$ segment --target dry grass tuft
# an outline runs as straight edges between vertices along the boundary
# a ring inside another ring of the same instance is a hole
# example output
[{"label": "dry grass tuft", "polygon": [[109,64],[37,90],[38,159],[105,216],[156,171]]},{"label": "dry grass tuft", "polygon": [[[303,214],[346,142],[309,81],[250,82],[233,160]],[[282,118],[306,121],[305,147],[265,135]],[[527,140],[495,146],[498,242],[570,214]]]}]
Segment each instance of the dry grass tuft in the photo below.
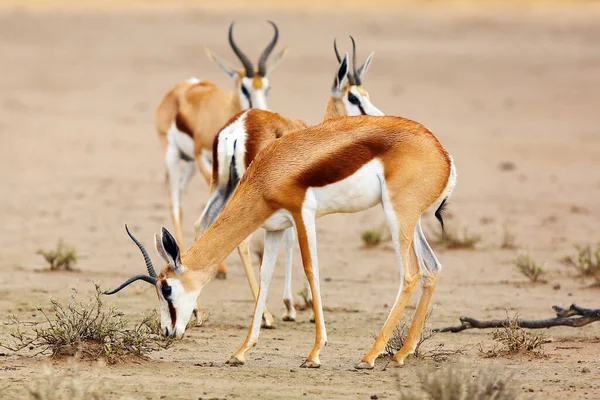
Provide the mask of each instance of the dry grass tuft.
[{"label": "dry grass tuft", "polygon": [[[414,351],[413,356],[417,358],[424,358],[428,357],[433,359],[436,361],[445,361],[452,355],[464,353],[465,349],[463,348],[456,350],[449,350],[445,349],[443,343],[433,349],[424,350],[422,346],[424,343],[432,339],[437,333],[428,322],[434,310],[430,310],[426,315],[424,325],[421,334],[421,336]],[[395,329],[384,350],[383,356],[392,356],[401,349],[405,342],[410,328],[411,320],[407,317],[403,317]]]},{"label": "dry grass tuft", "polygon": [[400,400],[421,400],[425,399],[430,400],[513,400],[519,398],[519,389],[511,377],[504,379],[498,371],[490,369],[479,370],[474,377],[469,372],[457,369],[456,366],[450,366],[434,372],[430,371],[419,373],[420,387],[417,392],[400,389]]},{"label": "dry grass tuft", "polygon": [[[65,305],[55,300],[51,300],[51,312],[47,313],[40,306],[36,309],[44,315],[44,322],[23,322],[13,315],[9,322],[17,327],[11,334],[14,343],[8,345],[0,342],[1,347],[16,352],[27,349],[37,354],[50,354],[54,357],[77,355],[84,359],[94,360],[102,358],[112,364],[130,357],[139,358],[144,358],[149,352],[167,347],[173,342],[163,339],[150,329],[148,316],[132,329],[127,328],[128,321],[123,318],[123,314],[114,308],[105,308],[101,299],[102,294],[100,287],[96,284],[96,295],[86,303],[76,301],[77,291],[73,290],[69,303]],[[31,327],[28,333],[22,329],[26,326]]]},{"label": "dry grass tuft", "polygon": [[38,249],[35,253],[42,256],[48,264],[48,268],[52,271],[59,270],[65,270],[69,271],[73,270],[73,266],[77,263],[78,257],[75,249],[61,240],[58,241],[55,249],[46,250]]},{"label": "dry grass tuft", "polygon": [[367,247],[374,247],[381,243],[381,231],[375,230],[366,230],[361,234],[361,238],[366,248]]},{"label": "dry grass tuft", "polygon": [[497,357],[522,353],[531,353],[541,355],[541,346],[546,340],[543,333],[533,334],[518,326],[518,315],[515,315],[511,320],[510,317],[508,325],[502,328],[498,329],[491,333],[493,340],[497,342],[492,348],[488,349],[480,347],[479,351],[486,357]]},{"label": "dry grass tuft", "polygon": [[540,278],[544,273],[543,266],[536,263],[529,254],[520,254],[515,261],[515,264],[518,271],[532,282],[544,282]]},{"label": "dry grass tuft", "polygon": [[594,249],[589,245],[584,246],[574,245],[578,253],[576,257],[570,256],[564,257],[561,261],[563,264],[574,268],[583,276],[593,276],[600,284],[600,244]]},{"label": "dry grass tuft", "polygon": [[441,232],[435,231],[436,238],[435,239],[435,243],[440,245],[447,249],[453,250],[460,249],[475,249],[476,244],[481,241],[481,236],[477,234],[473,234],[468,232],[468,228],[465,228],[462,233],[462,234],[457,231],[447,230],[445,232]]},{"label": "dry grass tuft", "polygon": [[298,311],[303,311],[312,309],[312,302],[308,297],[308,290],[305,288],[296,293],[302,297],[304,303],[302,304],[294,303],[294,308]]},{"label": "dry grass tuft", "polygon": [[77,371],[67,373],[57,374],[51,367],[46,367],[42,375],[33,382],[28,388],[28,393],[31,399],[40,400],[99,400],[104,397],[101,392],[101,384],[86,384],[77,379]]},{"label": "dry grass tuft", "polygon": [[503,239],[501,245],[501,249],[515,249],[517,248],[515,236],[509,229],[507,225],[504,225],[503,235]]}]

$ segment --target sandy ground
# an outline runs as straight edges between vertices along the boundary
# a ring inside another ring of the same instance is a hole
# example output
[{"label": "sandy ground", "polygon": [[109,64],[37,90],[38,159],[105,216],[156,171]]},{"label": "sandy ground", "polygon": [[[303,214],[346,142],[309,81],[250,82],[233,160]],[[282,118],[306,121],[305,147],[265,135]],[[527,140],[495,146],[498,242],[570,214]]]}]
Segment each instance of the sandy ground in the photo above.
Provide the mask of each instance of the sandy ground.
[{"label": "sandy ground", "polygon": [[[420,121],[436,134],[455,159],[460,178],[449,208],[451,230],[467,227],[484,238],[474,251],[437,251],[444,267],[434,299],[433,326],[453,325],[463,314],[483,318],[503,318],[505,310],[529,318],[551,317],[551,306],[575,304],[597,308],[600,292],[557,261],[572,250],[572,243],[596,243],[600,237],[600,116],[600,15],[575,6],[555,12],[468,12],[423,11],[355,13],[267,12],[258,14],[173,10],[156,13],[137,12],[100,14],[22,11],[19,7],[0,12],[0,149],[2,193],[0,200],[0,320],[13,313],[29,318],[37,304],[47,305],[50,297],[66,300],[73,285],[85,296],[92,294],[94,281],[110,288],[144,268],[141,257],[122,229],[126,222],[148,247],[161,225],[169,225],[162,156],[153,126],[153,110],[172,83],[193,75],[229,86],[226,76],[203,56],[203,43],[232,60],[226,41],[227,22],[236,17],[238,43],[255,58],[271,32],[264,20],[272,17],[281,26],[281,43],[290,45],[290,54],[273,75],[269,106],[283,114],[315,123],[320,120],[336,66],[331,45],[334,36],[355,35],[361,58],[375,50],[376,56],[364,84],[374,102],[383,112]],[[263,331],[245,366],[234,369],[223,364],[244,339],[253,306],[237,255],[229,256],[229,279],[210,283],[201,294],[209,320],[167,351],[152,354],[151,361],[108,366],[80,363],[78,375],[85,383],[103,378],[109,398],[370,398],[396,398],[400,387],[415,387],[417,374],[449,363],[474,372],[491,365],[514,379],[525,394],[546,398],[600,398],[600,323],[578,329],[554,328],[545,332],[552,341],[544,346],[546,357],[483,358],[476,348],[492,344],[489,332],[475,331],[435,336],[431,347],[441,343],[448,349],[468,348],[466,354],[441,363],[410,358],[403,369],[383,371],[387,360],[377,360],[375,371],[355,371],[353,366],[370,347],[397,293],[398,271],[390,244],[369,251],[361,247],[360,233],[384,220],[379,207],[360,214],[327,216],[318,222],[321,275],[329,338],[319,371],[298,368],[312,346],[314,331],[307,312],[300,313],[298,323],[277,322],[276,330]],[[25,388],[40,374],[48,360],[1,353],[0,358],[0,398],[22,398]],[[79,273],[39,273],[44,264],[35,249],[53,247],[60,237],[75,246],[82,257]],[[499,249],[505,226],[514,234],[520,248],[545,264],[547,284],[530,285],[516,272],[513,261],[519,251]],[[140,285],[108,300],[134,320],[157,304],[154,292]],[[207,200],[207,186],[196,176],[185,199],[185,240],[191,245],[193,222]],[[282,315],[283,260],[280,256],[268,304],[276,316]],[[294,289],[301,289],[301,267],[296,251]],[[0,338],[5,339],[12,327],[0,324]],[[498,165],[511,161],[516,168],[505,172]],[[55,362],[57,370],[69,368],[65,362]],[[429,232],[439,228],[428,218]]]}]

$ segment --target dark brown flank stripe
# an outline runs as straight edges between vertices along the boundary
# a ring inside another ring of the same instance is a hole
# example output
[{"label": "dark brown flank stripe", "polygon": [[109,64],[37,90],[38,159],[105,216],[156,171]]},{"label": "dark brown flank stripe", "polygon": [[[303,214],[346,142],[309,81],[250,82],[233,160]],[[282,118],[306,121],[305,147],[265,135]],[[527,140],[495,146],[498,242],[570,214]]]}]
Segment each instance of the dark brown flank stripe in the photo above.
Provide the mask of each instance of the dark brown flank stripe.
[{"label": "dark brown flank stripe", "polygon": [[300,187],[322,187],[342,180],[352,175],[365,164],[369,162],[387,150],[393,145],[393,141],[386,138],[380,138],[369,139],[365,139],[351,143],[325,158],[322,159],[312,165],[298,176],[297,180]]},{"label": "dark brown flank stripe", "polygon": [[180,131],[186,134],[192,138],[193,138],[193,132],[185,120],[183,116],[179,113],[177,113],[175,120],[176,128]]}]

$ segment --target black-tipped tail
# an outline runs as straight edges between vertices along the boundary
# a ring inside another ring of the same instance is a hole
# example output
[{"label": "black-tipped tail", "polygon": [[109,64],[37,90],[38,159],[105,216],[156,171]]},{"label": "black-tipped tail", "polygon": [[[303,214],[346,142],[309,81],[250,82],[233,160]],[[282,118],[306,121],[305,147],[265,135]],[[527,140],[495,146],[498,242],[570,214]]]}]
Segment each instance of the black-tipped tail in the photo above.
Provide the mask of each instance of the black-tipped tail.
[{"label": "black-tipped tail", "polygon": [[449,198],[445,197],[442,201],[440,205],[436,210],[435,212],[435,216],[440,223],[442,230],[442,234],[444,234],[444,228],[443,213],[445,210],[447,203],[447,199]]}]

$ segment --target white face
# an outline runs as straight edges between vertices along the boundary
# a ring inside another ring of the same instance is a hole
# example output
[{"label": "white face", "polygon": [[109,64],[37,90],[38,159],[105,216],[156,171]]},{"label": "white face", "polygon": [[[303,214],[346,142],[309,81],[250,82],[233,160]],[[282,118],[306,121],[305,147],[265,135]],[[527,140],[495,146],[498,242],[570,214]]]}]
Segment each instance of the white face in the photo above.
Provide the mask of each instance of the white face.
[{"label": "white face", "polygon": [[179,279],[175,278],[166,278],[167,285],[163,286],[160,282],[157,285],[159,294],[161,329],[163,335],[179,339],[182,337],[193,312],[197,307],[197,299],[200,293],[201,289],[188,293],[185,290]]},{"label": "white face", "polygon": [[[251,78],[245,77],[241,81],[239,91],[240,103],[243,109],[254,108],[266,110],[268,109],[267,102],[266,100],[270,87],[268,78],[264,77]],[[254,85],[256,80],[258,84]]]},{"label": "white face", "polygon": [[349,90],[343,96],[344,105],[348,116],[368,115],[375,116],[383,116],[384,114],[371,103],[367,92],[363,90],[364,96],[359,90],[357,86],[350,86]]}]

